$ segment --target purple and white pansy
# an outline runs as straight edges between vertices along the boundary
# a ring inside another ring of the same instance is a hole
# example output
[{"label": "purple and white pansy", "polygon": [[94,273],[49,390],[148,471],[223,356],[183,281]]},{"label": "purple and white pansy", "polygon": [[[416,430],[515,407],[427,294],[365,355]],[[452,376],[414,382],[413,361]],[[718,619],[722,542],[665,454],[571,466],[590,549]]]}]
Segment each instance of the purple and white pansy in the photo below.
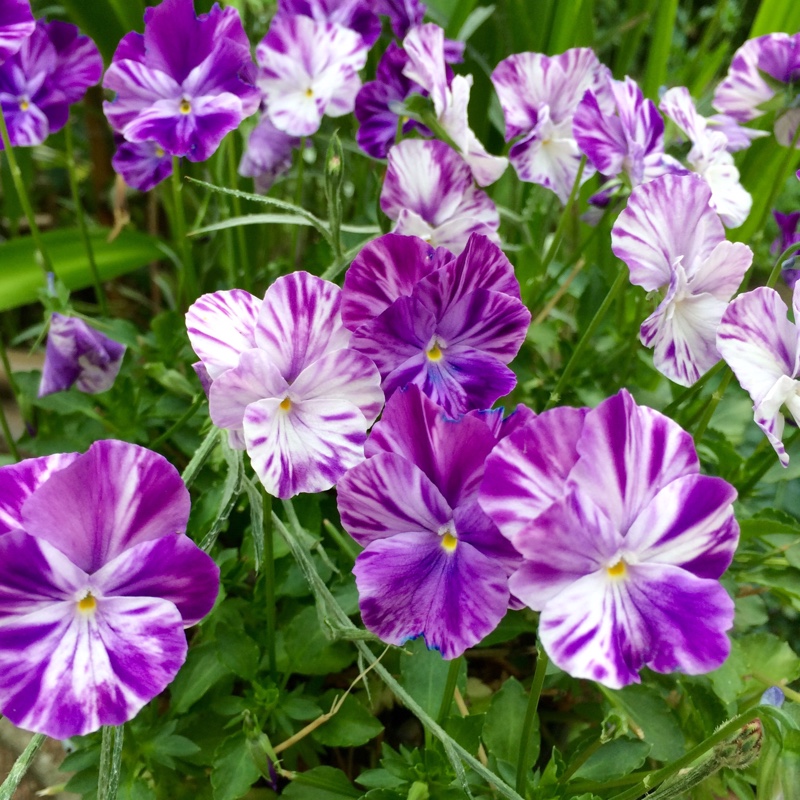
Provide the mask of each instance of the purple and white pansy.
[{"label": "purple and white pansy", "polygon": [[301,140],[297,137],[291,136],[276,128],[266,113],[262,113],[260,120],[248,138],[247,144],[238,168],[239,175],[254,178],[255,186],[258,192],[266,193],[277,177],[290,169],[293,150],[300,145]]},{"label": "purple and white pansy", "polygon": [[167,178],[172,174],[173,166],[172,157],[165,152],[157,143],[152,141],[139,143],[128,142],[119,133],[114,136],[118,146],[112,159],[112,165],[114,169],[124,180],[127,185],[142,192],[148,191]]},{"label": "purple and white pansy", "polygon": [[[578,105],[587,90],[592,90],[602,106],[610,112],[611,99],[607,87],[607,68],[600,64],[593,51],[586,48],[575,48],[553,57],[537,53],[521,53],[513,55],[500,62],[492,73],[491,79],[500,100],[506,124],[505,141],[521,137],[510,149],[509,158],[520,180],[542,185],[556,193],[562,203],[566,203],[577,177],[582,154],[573,134],[573,118]],[[582,184],[594,173],[593,167],[588,166],[583,171]]]},{"label": "purple and white pansy", "polygon": [[436,250],[418,238],[388,234],[365,246],[346,274],[343,290],[342,318],[346,327],[353,332],[352,346],[372,359],[381,372],[383,390],[388,397],[409,384],[416,384],[451,416],[487,408],[514,388],[517,379],[507,364],[515,357],[524,340],[532,316],[520,299],[520,289],[511,264],[500,249],[485,237],[472,234],[463,252],[457,257],[443,249]]},{"label": "purple and white pansy", "polygon": [[207,14],[196,15],[192,0],[164,0],[158,6],[145,9],[145,34],[131,32],[121,40],[104,78],[103,86],[117,93],[115,99],[104,103],[104,110],[112,128],[133,143],[154,142],[170,156],[186,157],[191,161],[205,161],[215,152],[224,136],[257,110],[261,99],[258,89],[254,86],[255,68],[250,53],[250,46],[237,10],[231,6],[221,9],[216,3]]},{"label": "purple and white pansy", "polygon": [[733,558],[739,533],[732,506],[737,491],[721,478],[701,476],[692,437],[666,416],[635,403],[625,389],[594,409],[557,408],[539,415],[500,442],[487,460],[479,497],[481,507],[524,558],[509,580],[510,591],[539,613],[539,639],[555,664],[574,677],[591,679],[615,689],[640,681],[639,671],[644,665],[658,672],[706,673],[722,665],[731,647],[725,632],[733,625],[734,603],[718,580]]},{"label": "purple and white pansy", "polygon": [[31,11],[29,0],[0,0],[0,66],[4,63],[6,59],[18,52],[23,43],[32,33],[36,24]]},{"label": "purple and white pansy", "polygon": [[211,609],[219,591],[219,568],[184,534],[190,511],[190,497],[176,469],[161,456],[140,446],[108,439],[94,443],[87,453],[44,456],[0,468],[0,711],[17,726],[60,739],[89,733],[103,726],[124,724],[173,680],[187,655],[184,628],[199,622]]},{"label": "purple and white pansy", "polygon": [[519,564],[518,554],[476,502],[486,459],[498,440],[534,414],[523,408],[501,424],[498,433],[478,415],[471,414],[454,419],[413,385],[393,395],[367,443],[367,460],[350,470],[337,486],[338,504],[343,526],[364,549],[357,559],[354,569],[363,624],[386,642],[398,645],[422,635],[428,647],[440,650],[445,659],[455,658],[493,631],[511,603],[507,578]]},{"label": "purple and white pansy", "polygon": [[461,252],[472,234],[479,233],[499,244],[498,230],[500,223],[499,211],[487,193],[475,186],[472,174],[466,162],[450,147],[442,141],[410,139],[399,142],[388,153],[388,166],[380,197],[381,210],[395,222],[392,232],[420,237],[437,247],[445,247],[457,254]]},{"label": "purple and white pansy", "polygon": [[333,23],[355,31],[361,35],[367,47],[371,47],[379,37],[381,32],[381,22],[373,8],[374,4],[368,0],[278,0],[278,14],[290,16],[295,15],[303,15],[319,21]]},{"label": "purple and white pansy", "polygon": [[716,332],[728,302],[738,288],[752,260],[752,251],[745,244],[726,242],[722,223],[710,204],[711,190],[705,180],[693,175],[666,175],[632,190],[626,209],[619,216],[612,229],[612,251],[628,266],[631,282],[650,292],[660,291],[665,293],[657,309],[641,326],[640,339],[645,346],[654,348],[654,366],[671,380],[683,386],[690,386],[720,359],[716,346]]},{"label": "purple and white pansy", "polygon": [[254,470],[269,493],[285,499],[301,492],[318,492],[332,487],[344,473],[363,460],[367,428],[375,421],[383,405],[379,372],[371,359],[350,347],[351,333],[341,324],[341,290],[333,284],[302,271],[276,279],[262,301],[241,290],[222,291],[201,296],[187,311],[187,325],[190,341],[210,377],[209,406],[212,422],[230,432],[231,445],[248,452]]},{"label": "purple and white pansy", "polygon": [[787,318],[788,309],[778,292],[771,288],[761,287],[736,297],[730,304],[724,314],[717,333],[717,348],[736,376],[739,382],[752,398],[755,422],[762,430],[775,450],[782,465],[787,466],[790,460],[782,442],[785,420],[781,410],[784,406],[800,426],[800,287],[799,283],[794,286],[793,299],[794,324]]}]

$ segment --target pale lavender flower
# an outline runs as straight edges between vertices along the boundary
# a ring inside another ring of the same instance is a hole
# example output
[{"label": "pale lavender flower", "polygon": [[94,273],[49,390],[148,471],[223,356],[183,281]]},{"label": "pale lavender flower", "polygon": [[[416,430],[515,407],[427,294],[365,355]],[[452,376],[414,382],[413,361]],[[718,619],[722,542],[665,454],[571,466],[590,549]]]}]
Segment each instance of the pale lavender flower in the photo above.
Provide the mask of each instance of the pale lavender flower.
[{"label": "pale lavender flower", "polygon": [[88,325],[83,319],[67,317],[54,312],[50,321],[42,376],[38,393],[39,397],[65,390],[75,385],[78,390],[92,394],[104,392],[111,388],[120,369],[126,346],[114,341]]},{"label": "pale lavender flower", "polygon": [[687,156],[687,161],[693,170],[707,182],[711,190],[711,206],[716,210],[725,226],[731,229],[740,226],[751,212],[752,198],[740,183],[738,171],[733,162],[726,135],[719,130],[711,130],[706,119],[698,114],[687,87],[675,87],[665,92],[660,103],[661,110],[676,124],[692,143],[692,147]]},{"label": "pale lavender flower", "polygon": [[250,53],[250,46],[236,8],[214,6],[207,14],[195,15],[192,0],[164,0],[160,5],[145,10],[145,34],[129,33],[120,42],[103,82],[104,87],[116,92],[115,100],[104,103],[104,110],[113,129],[135,144],[153,141],[169,155],[185,157],[192,161],[204,161],[215,152],[224,136],[258,109],[260,93],[253,84],[255,69]]},{"label": "pale lavender flower", "polygon": [[615,689],[640,680],[639,671],[644,665],[658,672],[706,673],[722,665],[731,647],[725,632],[733,625],[734,603],[718,580],[733,558],[739,533],[732,506],[737,491],[721,478],[702,476],[692,438],[667,416],[638,405],[624,389],[594,409],[557,408],[543,413],[501,441],[487,460],[479,497],[481,507],[523,556],[523,563],[509,579],[510,590],[539,614],[539,640],[555,664],[574,677],[595,680]]},{"label": "pale lavender flower", "polygon": [[769,132],[746,127],[733,117],[727,114],[714,114],[706,118],[706,122],[711,129],[723,133],[727,139],[727,151],[732,152],[737,152],[748,148],[755,139],[768,136]]},{"label": "pale lavender flower", "polygon": [[238,169],[240,175],[254,178],[257,192],[266,193],[277,177],[290,169],[293,150],[300,145],[300,139],[289,135],[278,129],[273,125],[268,115],[264,113],[250,135]]},{"label": "pale lavender flower", "polygon": [[269,493],[285,499],[301,492],[320,492],[333,486],[347,470],[363,460],[367,428],[375,421],[383,405],[379,371],[370,359],[349,347],[351,335],[341,324],[341,290],[333,284],[302,271],[278,278],[261,301],[241,289],[204,295],[191,306],[187,314],[188,336],[210,379],[209,408],[213,423],[231,433],[231,445],[248,451],[254,470]]},{"label": "pale lavender flower", "polygon": [[278,0],[278,13],[286,15],[301,15],[309,17],[318,21],[334,23],[358,32],[362,37],[367,47],[371,47],[379,37],[381,32],[381,23],[375,11],[370,7],[375,4],[367,0]]},{"label": "pale lavender flower", "polygon": [[25,39],[31,35],[36,24],[31,11],[29,0],[0,0],[0,66],[8,58],[18,52]]},{"label": "pale lavender flower", "polygon": [[211,610],[219,589],[219,568],[184,534],[190,511],[190,497],[176,469],[158,454],[129,443],[104,439],[92,445],[88,452],[51,455],[0,468],[0,710],[15,725],[59,739],[90,733],[105,725],[119,725],[130,719],[173,680],[188,653],[184,628],[197,623]]},{"label": "pale lavender flower", "polygon": [[793,293],[794,324],[787,319],[788,308],[775,289],[761,287],[736,297],[730,304],[724,314],[717,334],[717,348],[736,376],[742,388],[750,394],[753,404],[755,422],[762,430],[775,450],[782,465],[787,466],[790,460],[781,441],[785,423],[781,408],[785,406],[796,422],[800,425],[800,328],[800,284],[796,284]]},{"label": "pale lavender flower", "polygon": [[586,155],[590,164],[605,176],[612,177],[625,173],[633,187],[670,172],[685,173],[685,169],[672,157],[665,155],[663,141],[664,122],[653,102],[644,98],[640,88],[632,78],[626,77],[624,81],[608,80],[608,88],[614,100],[610,108],[602,94],[587,90],[575,113],[573,120],[573,132],[580,148]]},{"label": "pale lavender flower", "polygon": [[443,246],[458,254],[463,250],[470,235],[477,232],[498,243],[499,214],[495,205],[487,194],[476,187],[468,165],[452,148],[440,141],[404,140],[390,149],[388,157],[388,166],[380,197],[381,208],[388,217],[395,221],[394,232],[423,238],[435,246]]},{"label": "pale lavender flower", "polygon": [[368,47],[359,33],[334,23],[319,22],[309,17],[280,15],[273,19],[269,31],[257,48],[257,60],[260,66],[258,84],[264,96],[267,114],[275,127],[291,136],[308,136],[318,131],[323,115],[338,117],[352,112],[361,83],[358,72],[366,62]]},{"label": "pale lavender flower", "polygon": [[338,504],[343,526],[364,549],[354,567],[363,624],[386,642],[398,645],[422,635],[428,647],[438,649],[446,660],[455,658],[480,641],[497,626],[512,601],[508,588],[508,576],[519,564],[519,555],[477,504],[477,495],[486,459],[498,440],[534,414],[526,409],[514,414],[495,432],[487,422],[473,415],[452,419],[414,385],[392,396],[367,443],[367,460],[349,471],[337,486]]},{"label": "pale lavender flower", "polygon": [[[521,137],[510,149],[509,158],[521,180],[542,185],[556,193],[562,203],[566,203],[576,179],[582,155],[573,134],[573,118],[579,103],[587,90],[592,90],[603,108],[610,113],[612,102],[608,88],[608,70],[598,60],[591,49],[575,48],[553,57],[531,52],[515,54],[501,61],[492,73],[491,79],[500,100],[506,124],[505,141]],[[588,164],[583,173],[582,184],[595,172]]]},{"label": "pale lavender flower", "polygon": [[128,186],[143,192],[148,191],[171,175],[173,170],[172,158],[155,142],[149,142],[135,143],[126,141],[121,135],[117,134],[115,138],[117,142],[117,148],[112,159],[112,165],[115,171],[121,175]]},{"label": "pale lavender flower", "polygon": [[642,325],[640,339],[645,346],[654,348],[654,366],[671,380],[683,386],[690,386],[720,359],[715,343],[716,331],[729,300],[738,288],[754,256],[745,244],[726,242],[723,225],[710,205],[711,191],[705,180],[695,176],[666,175],[633,190],[625,210],[620,214],[612,230],[612,251],[628,266],[631,282],[650,292],[659,290],[665,293],[656,310]]},{"label": "pale lavender flower", "polygon": [[481,235],[472,235],[462,253],[456,258],[443,249],[437,251],[418,238],[388,234],[368,244],[351,265],[344,282],[342,314],[345,326],[353,332],[352,346],[372,359],[380,370],[386,397],[409,384],[416,384],[452,417],[474,409],[486,409],[515,386],[517,378],[507,364],[515,357],[525,337],[530,321],[530,313],[521,301],[519,286],[512,266],[499,247]]},{"label": "pale lavender flower", "polygon": [[76,25],[55,21],[49,23],[39,20],[30,36],[23,40],[20,49],[0,66],[0,101],[8,129],[9,139],[13,146],[30,146],[41,144],[49,135],[62,129],[68,121],[70,105],[81,99],[89,86],[98,82],[102,74],[103,64],[98,49],[89,37],[80,34]]}]

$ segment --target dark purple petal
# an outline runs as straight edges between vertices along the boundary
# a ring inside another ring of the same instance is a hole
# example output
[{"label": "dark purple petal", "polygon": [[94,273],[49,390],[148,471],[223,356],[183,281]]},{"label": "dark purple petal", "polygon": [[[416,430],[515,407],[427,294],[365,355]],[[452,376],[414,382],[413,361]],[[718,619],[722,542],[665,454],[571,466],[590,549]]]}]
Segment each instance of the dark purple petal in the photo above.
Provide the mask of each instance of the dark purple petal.
[{"label": "dark purple petal", "polygon": [[103,61],[98,49],[89,36],[81,35],[77,26],[64,22],[54,21],[49,23],[41,23],[55,48],[57,56],[56,71],[48,78],[52,91],[62,93],[66,103],[73,104],[82,98],[89,87],[98,83],[103,73]]},{"label": "dark purple petal", "polygon": [[35,22],[31,12],[29,0],[3,0],[0,4],[0,66],[11,56],[18,52],[24,41],[34,30]]},{"label": "dark purple petal", "polygon": [[300,145],[300,139],[290,136],[275,128],[268,116],[264,113],[250,135],[238,169],[240,175],[255,178],[258,191],[266,192],[278,176],[288,171],[291,166],[293,149]]},{"label": "dark purple petal", "polygon": [[298,14],[310,17],[319,21],[334,23],[353,30],[359,33],[368,47],[372,46],[381,34],[381,24],[377,15],[371,8],[371,3],[366,0],[279,0],[278,7],[278,14]]},{"label": "dark purple petal", "polygon": [[118,136],[119,141],[117,149],[112,159],[112,165],[115,171],[121,175],[128,186],[143,192],[148,191],[172,174],[172,157],[153,141],[138,143],[129,142]]},{"label": "dark purple petal", "polygon": [[375,12],[388,16],[390,19],[393,32],[398,39],[403,39],[411,28],[421,24],[425,13],[425,7],[420,0],[376,0],[375,7]]}]

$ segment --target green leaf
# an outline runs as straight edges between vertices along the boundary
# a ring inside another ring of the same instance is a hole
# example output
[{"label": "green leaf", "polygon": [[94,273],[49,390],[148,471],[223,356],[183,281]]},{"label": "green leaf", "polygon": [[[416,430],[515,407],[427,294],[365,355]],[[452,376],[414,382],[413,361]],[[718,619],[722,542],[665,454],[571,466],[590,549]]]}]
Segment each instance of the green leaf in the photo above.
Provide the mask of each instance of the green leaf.
[{"label": "green leaf", "polygon": [[739,519],[740,533],[743,538],[748,538],[773,534],[789,534],[800,537],[800,522],[787,513],[774,509],[765,509],[749,519]]},{"label": "green leaf", "polygon": [[331,643],[320,626],[316,608],[307,606],[295,616],[283,630],[285,647],[288,661],[284,668],[304,675],[325,675],[339,672],[353,662],[355,654],[351,646],[344,642]]},{"label": "green leaf", "polygon": [[[422,637],[406,644],[405,648],[411,654],[402,654],[400,658],[400,683],[428,714],[436,719],[438,715],[447,681],[449,663],[442,658],[441,653],[435,650],[428,650]],[[462,661],[458,684],[463,692],[466,686],[466,664]]]},{"label": "green leaf", "polygon": [[212,524],[200,543],[200,547],[207,552],[211,550],[223,526],[227,521],[235,506],[242,489],[244,474],[243,453],[233,450],[229,445],[226,438],[222,438],[220,443],[227,464],[228,470],[224,485],[223,496],[216,516]]},{"label": "green leaf", "polygon": [[[528,700],[527,694],[519,681],[512,677],[508,679],[494,696],[483,726],[483,740],[489,752],[497,758],[516,765],[519,756],[522,733]],[[538,758],[540,746],[539,721],[537,716],[531,732],[531,741],[528,745],[526,770],[532,766]]]},{"label": "green leaf", "polygon": [[221,662],[237,675],[248,680],[254,680],[260,658],[260,651],[256,642],[243,631],[229,625],[221,624],[217,626],[215,634],[218,655]]},{"label": "green leaf", "polygon": [[[0,243],[0,312],[36,301],[39,289],[45,286],[44,274],[36,259],[36,250],[31,237],[21,237]],[[89,234],[101,280],[109,280],[146,265],[164,256],[158,239],[138,231],[124,230],[111,243],[107,241],[108,229],[93,229]],[[94,283],[78,228],[61,228],[41,234],[57,275],[71,291],[86,288]]]},{"label": "green leaf", "polygon": [[235,800],[245,795],[251,787],[261,776],[252,758],[246,736],[240,732],[222,742],[215,754],[211,779],[214,800]]},{"label": "green leaf", "polygon": [[604,745],[589,757],[575,774],[576,778],[603,782],[626,775],[641,766],[653,747],[647,742],[637,740],[619,739]]},{"label": "green leaf", "polygon": [[187,659],[170,688],[173,708],[176,713],[184,713],[218,681],[231,673],[230,669],[220,661],[215,644],[211,642],[206,642],[201,645],[190,649]]},{"label": "green leaf", "polygon": [[676,718],[664,699],[657,691],[643,685],[632,685],[620,690],[607,693],[619,702],[632,719],[642,730],[646,741],[652,744],[651,756],[660,761],[675,761],[684,754],[686,747],[684,735]]},{"label": "green leaf", "polygon": [[[369,741],[383,731],[384,726],[359,702],[350,694],[344,701],[338,712],[312,734],[313,738],[321,744],[328,746],[349,747],[354,747],[362,745]],[[333,703],[338,693],[334,691],[329,691],[319,701],[323,708],[329,708]]]},{"label": "green leaf", "polygon": [[394,789],[404,785],[407,781],[394,775],[385,769],[371,769],[361,772],[355,781],[368,789]]},{"label": "green leaf", "polygon": [[353,786],[342,771],[331,767],[321,766],[299,774],[294,780],[283,792],[281,796],[290,800],[348,800],[348,798],[360,798],[362,793]]},{"label": "green leaf", "polygon": [[769,632],[760,632],[741,637],[737,642],[739,649],[747,663],[750,674],[759,681],[767,685],[789,683],[800,677],[800,659],[788,644]]}]

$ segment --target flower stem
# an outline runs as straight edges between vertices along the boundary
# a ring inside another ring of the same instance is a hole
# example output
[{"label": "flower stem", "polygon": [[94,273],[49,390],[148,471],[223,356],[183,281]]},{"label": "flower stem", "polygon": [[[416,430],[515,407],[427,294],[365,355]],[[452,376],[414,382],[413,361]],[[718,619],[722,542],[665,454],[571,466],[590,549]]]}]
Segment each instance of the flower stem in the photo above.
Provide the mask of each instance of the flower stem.
[{"label": "flower stem", "polygon": [[196,412],[200,407],[205,399],[205,394],[200,393],[193,401],[189,408],[184,413],[174,424],[154,440],[148,445],[150,449],[154,449],[167,440],[189,420]]},{"label": "flower stem", "polygon": [[[12,373],[3,337],[0,334],[0,361],[4,370],[13,397],[19,409],[21,410],[19,399],[18,387]],[[0,403],[0,423],[8,445],[9,451],[16,462],[20,461],[19,451],[13,438],[8,423],[4,407]]]},{"label": "flower stem", "polygon": [[[298,151],[298,158],[296,174],[296,180],[294,200],[294,205],[302,207],[304,188],[304,171],[306,138],[302,136]],[[292,229],[291,256],[296,266],[299,255],[298,248],[299,226],[295,225]]]},{"label": "flower stem", "polygon": [[436,719],[437,724],[446,729],[446,720],[453,702],[454,696],[463,656],[452,659],[449,663],[449,667],[444,691],[442,696],[441,703]]},{"label": "flower stem", "polygon": [[527,764],[530,740],[534,722],[537,717],[538,708],[549,658],[540,643],[537,652],[537,657],[534,675],[528,700],[522,731],[517,765],[516,784],[516,792],[524,797],[529,768]]},{"label": "flower stem", "polygon": [[192,253],[192,245],[186,234],[187,229],[183,196],[183,187],[181,178],[179,157],[173,155],[173,167],[171,181],[174,211],[173,221],[174,225],[173,236],[181,254],[182,268],[179,274],[178,289],[178,305],[188,305],[189,298],[195,299],[198,293]]},{"label": "flower stem", "polygon": [[39,750],[47,738],[44,734],[34,734],[30,741],[12,767],[5,780],[0,787],[0,800],[11,800],[19,784],[27,772]]},{"label": "flower stem", "polygon": [[276,665],[276,632],[277,628],[276,619],[275,573],[274,560],[274,531],[272,519],[272,497],[263,489],[264,531],[264,569],[266,612],[267,634],[268,662],[270,673],[274,680],[277,674]]},{"label": "flower stem", "polygon": [[64,128],[66,149],[67,168],[71,193],[80,231],[93,280],[95,291],[102,315],[107,317],[109,313],[107,300],[98,270],[86,223],[84,211],[80,196],[74,154],[74,148],[71,122],[69,120]]},{"label": "flower stem", "polygon": [[622,288],[628,276],[627,270],[622,269],[618,274],[608,293],[593,317],[575,348],[546,404],[545,411],[559,402],[564,388],[584,351],[588,345],[597,328],[602,321],[611,305]]},{"label": "flower stem", "polygon": [[118,726],[104,726],[102,730],[102,738],[97,796],[98,800],[115,800],[120,780],[124,729],[122,724]]},{"label": "flower stem", "polygon": [[572,209],[575,203],[580,187],[582,176],[586,165],[587,159],[585,154],[581,159],[577,175],[566,204],[561,215],[551,244],[542,262],[542,274],[545,274],[549,265],[557,253],[559,247],[566,227],[570,220]]},{"label": "flower stem", "polygon": [[20,462],[20,455],[14,439],[11,432],[3,405],[0,402],[0,427],[2,427],[3,434],[6,440],[9,451],[16,462]]},{"label": "flower stem", "polygon": [[673,416],[680,406],[687,402],[695,396],[711,378],[718,374],[725,367],[725,363],[720,361],[699,378],[693,385],[687,388],[664,409],[663,413],[668,416]]},{"label": "flower stem", "polygon": [[728,368],[725,376],[716,391],[712,393],[711,397],[697,426],[694,432],[694,439],[696,444],[700,442],[715,411],[733,377],[733,372]]},{"label": "flower stem", "polygon": [[47,278],[47,274],[54,271],[50,257],[45,247],[42,237],[35,219],[35,215],[23,182],[23,178],[11,144],[5,119],[0,106],[0,135],[8,162],[11,176],[19,199],[28,221],[32,237],[39,256],[39,263],[43,270],[45,279]]}]

